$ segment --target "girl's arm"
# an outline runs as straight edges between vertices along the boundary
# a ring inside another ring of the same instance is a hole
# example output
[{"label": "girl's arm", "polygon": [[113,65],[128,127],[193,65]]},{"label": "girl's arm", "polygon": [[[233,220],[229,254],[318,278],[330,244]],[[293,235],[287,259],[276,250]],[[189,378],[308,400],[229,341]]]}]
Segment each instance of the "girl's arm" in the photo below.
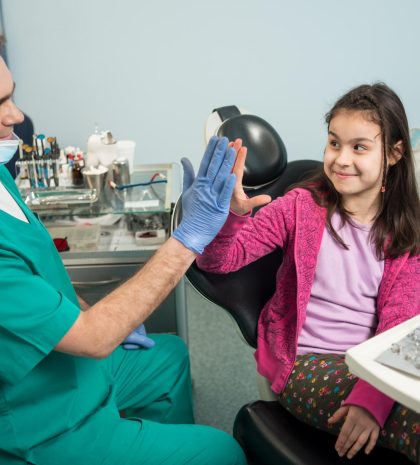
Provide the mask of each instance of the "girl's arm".
[{"label": "girl's arm", "polygon": [[366,410],[371,414],[382,428],[384,425],[392,409],[395,402],[394,400],[383,393],[367,382],[361,379],[358,379],[349,395],[344,402],[343,405],[353,405],[364,408]]},{"label": "girl's arm", "polygon": [[237,215],[231,211],[225,224],[217,236],[206,248],[203,254],[197,257],[197,264],[202,270],[218,273],[228,273],[239,269],[278,248],[283,248],[287,246],[289,235],[294,229],[297,192],[293,190],[284,196],[278,198],[258,211],[254,218],[249,215],[241,216]]},{"label": "girl's arm", "polygon": [[271,197],[267,195],[260,195],[250,198],[245,194],[242,184],[247,148],[242,145],[242,139],[236,139],[234,143],[229,144],[236,151],[236,158],[233,172],[236,176],[236,181],[230,204],[230,214],[224,226],[217,237],[205,250],[203,254],[197,258],[197,265],[207,271],[219,273],[227,273],[238,269],[269,253],[278,247],[282,247],[286,244],[287,232],[290,227],[285,220],[285,216],[289,215],[294,220],[294,205],[296,194],[291,194],[284,200],[279,199],[259,211],[254,219],[250,216],[253,209],[271,202]]}]

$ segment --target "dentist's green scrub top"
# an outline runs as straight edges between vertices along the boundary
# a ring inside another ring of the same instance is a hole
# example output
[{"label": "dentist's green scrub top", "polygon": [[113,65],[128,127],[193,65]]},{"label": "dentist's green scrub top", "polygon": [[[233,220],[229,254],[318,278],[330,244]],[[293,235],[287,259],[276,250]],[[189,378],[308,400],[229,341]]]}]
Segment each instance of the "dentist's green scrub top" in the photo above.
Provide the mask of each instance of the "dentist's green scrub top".
[{"label": "dentist's green scrub top", "polygon": [[[89,422],[106,424],[106,419],[118,417],[118,411],[111,400],[110,383],[100,361],[52,351],[56,345],[70,328],[80,313],[77,298],[61,259],[47,231],[37,218],[22,201],[13,180],[5,168],[0,166],[0,180],[12,195],[27,217],[28,224],[0,210],[0,464],[24,464],[33,457],[31,449],[35,447],[47,447],[51,441]],[[72,444],[84,451],[89,455],[88,444]],[[108,441],[106,437],[95,437],[96,444]]]}]

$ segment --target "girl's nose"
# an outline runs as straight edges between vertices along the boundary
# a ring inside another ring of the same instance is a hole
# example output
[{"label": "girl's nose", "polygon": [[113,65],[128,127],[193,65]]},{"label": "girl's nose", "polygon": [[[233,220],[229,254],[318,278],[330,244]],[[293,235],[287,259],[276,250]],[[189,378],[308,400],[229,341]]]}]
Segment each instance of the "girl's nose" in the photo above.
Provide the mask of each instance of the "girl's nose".
[{"label": "girl's nose", "polygon": [[336,163],[343,166],[349,166],[347,165],[351,164],[351,151],[343,147],[340,151],[340,152],[337,158],[336,159]]},{"label": "girl's nose", "polygon": [[23,114],[14,103],[15,102],[10,101],[6,107],[4,108],[4,112],[3,114],[1,123],[5,126],[13,126],[13,125],[21,123],[24,119],[24,115]]}]

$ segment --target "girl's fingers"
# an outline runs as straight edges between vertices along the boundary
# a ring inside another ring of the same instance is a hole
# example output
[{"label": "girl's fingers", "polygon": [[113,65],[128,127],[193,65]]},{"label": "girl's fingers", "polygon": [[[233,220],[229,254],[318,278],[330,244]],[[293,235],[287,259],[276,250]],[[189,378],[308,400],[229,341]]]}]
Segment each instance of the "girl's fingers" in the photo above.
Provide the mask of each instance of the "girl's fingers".
[{"label": "girl's fingers", "polygon": [[233,146],[235,148],[236,152],[238,152],[242,146],[242,139],[239,139],[239,138],[235,140]]},{"label": "girl's fingers", "polygon": [[352,458],[358,453],[361,448],[365,445],[369,438],[369,433],[365,431],[362,431],[355,439],[353,443],[348,449],[347,458],[351,459]]},{"label": "girl's fingers", "polygon": [[365,453],[368,454],[372,451],[375,446],[379,436],[379,428],[372,430],[369,441],[365,449]]},{"label": "girl's fingers", "polygon": [[345,454],[351,450],[351,448],[360,449],[366,442],[368,438],[368,436],[366,436],[366,438],[364,442],[360,445],[359,441],[363,431],[359,426],[355,426],[348,437],[343,447],[344,453]]},{"label": "girl's fingers", "polygon": [[243,174],[244,170],[247,151],[247,147],[241,147],[237,153],[235,164],[233,170],[237,176],[240,176],[240,181],[242,181]]},{"label": "girl's fingers", "polygon": [[238,152],[242,145],[242,141],[241,139],[237,139],[234,141],[230,141],[228,145],[229,148],[232,147],[234,148],[236,152]]},{"label": "girl's fingers", "polygon": [[257,207],[270,203],[272,199],[271,198],[269,195],[260,195],[249,199],[248,202],[250,209],[255,209],[253,208]]},{"label": "girl's fingers", "polygon": [[328,419],[328,423],[335,423],[347,415],[348,411],[348,406],[343,406],[345,407],[341,407]]}]

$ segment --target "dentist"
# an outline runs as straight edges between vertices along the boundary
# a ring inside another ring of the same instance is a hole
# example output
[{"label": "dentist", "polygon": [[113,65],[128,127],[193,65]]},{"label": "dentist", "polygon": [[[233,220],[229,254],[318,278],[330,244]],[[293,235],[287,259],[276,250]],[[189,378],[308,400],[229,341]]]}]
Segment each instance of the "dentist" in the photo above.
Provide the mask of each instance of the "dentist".
[{"label": "dentist", "polygon": [[[154,348],[127,351],[120,345],[125,341],[136,343],[136,331],[165,298],[197,256],[215,236],[226,220],[235,179],[231,172],[235,156],[226,139],[213,138],[208,146],[196,178],[189,160],[184,160],[183,220],[174,234],[132,278],[93,306],[83,311],[58,253],[47,231],[37,217],[23,202],[13,180],[4,166],[16,151],[17,141],[12,127],[24,118],[12,101],[14,82],[4,61],[0,60],[0,464],[5,465],[31,464],[38,465],[129,465],[190,464],[246,465],[243,452],[231,436],[212,427],[193,425],[189,360],[185,344],[175,336],[163,334],[152,336]],[[119,410],[125,410],[127,418],[120,418]]]}]

